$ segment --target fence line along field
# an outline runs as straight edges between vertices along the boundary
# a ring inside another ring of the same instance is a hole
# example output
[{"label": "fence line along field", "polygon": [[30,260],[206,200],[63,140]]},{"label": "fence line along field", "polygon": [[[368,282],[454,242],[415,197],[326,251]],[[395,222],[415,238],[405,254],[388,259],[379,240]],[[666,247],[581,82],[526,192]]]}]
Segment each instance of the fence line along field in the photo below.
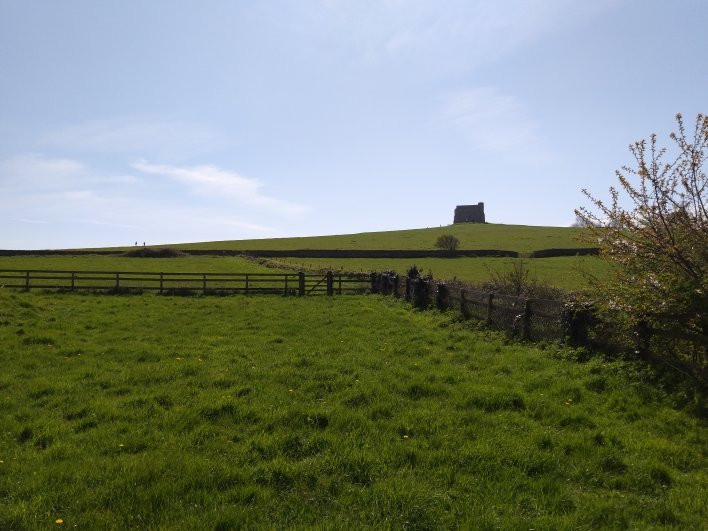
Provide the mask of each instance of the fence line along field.
[{"label": "fence line along field", "polygon": [[[308,269],[363,272],[393,270],[403,274],[414,264],[427,272],[432,271],[435,277],[442,280],[456,279],[470,283],[486,282],[490,279],[492,271],[502,271],[512,268],[515,258],[456,258],[388,259],[288,258],[269,260],[270,265],[280,263],[280,267],[266,267],[254,261],[238,257],[198,256],[185,256],[177,258],[134,258],[116,255],[105,256],[98,255],[65,256],[54,255],[50,256],[24,256],[0,257],[0,269],[108,270],[117,271],[184,272],[230,272],[249,273],[290,272],[302,269]],[[567,290],[581,290],[587,288],[590,277],[609,279],[610,269],[606,262],[591,256],[523,259],[531,275],[552,286]]]},{"label": "fence line along field", "polygon": [[680,390],[655,384],[651,372],[633,363],[596,358],[580,364],[573,351],[557,346],[537,347],[511,343],[496,333],[472,331],[446,314],[412,311],[399,299],[376,297],[110,297],[89,294],[0,291],[0,529],[45,528],[61,519],[66,528],[235,528],[308,526],[410,528],[701,528],[708,517],[704,443],[708,432],[700,416],[701,403]]},{"label": "fence line along field", "polygon": [[[328,269],[335,271],[382,271],[391,270],[403,275],[413,264],[427,273],[431,272],[436,279],[445,280],[454,279],[473,284],[482,283],[490,280],[493,272],[502,272],[511,269],[516,259],[510,258],[436,258],[408,259],[386,258],[377,259],[361,258],[281,258],[269,261],[273,264],[280,264],[285,267],[323,270]],[[524,258],[523,262],[531,277],[551,286],[570,291],[579,291],[588,288],[591,277],[602,281],[610,278],[611,268],[605,261],[593,256],[580,257],[561,257],[532,259]]]},{"label": "fence line along field", "polygon": [[152,291],[162,294],[187,293],[218,294],[269,294],[296,295],[301,296],[324,293],[328,295],[351,293],[363,293],[370,288],[370,276],[362,274],[346,274],[329,272],[325,274],[285,273],[229,273],[219,272],[203,273],[187,272],[95,271],[12,269],[0,269],[0,286],[10,289],[46,289],[68,291],[97,290],[121,293]]}]

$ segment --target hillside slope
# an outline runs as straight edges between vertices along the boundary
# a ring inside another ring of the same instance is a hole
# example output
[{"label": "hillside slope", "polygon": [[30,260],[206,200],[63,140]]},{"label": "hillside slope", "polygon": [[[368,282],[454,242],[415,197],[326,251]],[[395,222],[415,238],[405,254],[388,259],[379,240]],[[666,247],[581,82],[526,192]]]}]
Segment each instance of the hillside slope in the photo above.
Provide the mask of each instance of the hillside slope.
[{"label": "hillside slope", "polygon": [[548,248],[576,248],[588,245],[578,240],[584,229],[569,227],[550,227],[492,224],[474,224],[470,223],[420,229],[321,236],[244,240],[215,241],[192,243],[176,243],[169,246],[185,249],[286,250],[301,249],[433,249],[436,239],[443,234],[452,234],[460,240],[462,249],[497,249],[524,252]]}]

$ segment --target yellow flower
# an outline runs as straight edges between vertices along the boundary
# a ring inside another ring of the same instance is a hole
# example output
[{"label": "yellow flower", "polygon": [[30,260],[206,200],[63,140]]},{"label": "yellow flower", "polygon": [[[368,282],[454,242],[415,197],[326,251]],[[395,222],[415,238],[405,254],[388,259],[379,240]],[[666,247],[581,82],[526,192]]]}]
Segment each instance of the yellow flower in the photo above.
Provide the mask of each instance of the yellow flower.
[{"label": "yellow flower", "polygon": [[124,444],[120,443],[119,442],[118,447],[122,447],[120,448],[124,447]]},{"label": "yellow flower", "polygon": [[403,435],[404,440],[405,439],[408,439],[409,437],[409,435],[405,434],[407,435]]},{"label": "yellow flower", "polygon": [[64,522],[62,518],[59,518],[55,520],[55,523],[59,525],[63,524]]}]

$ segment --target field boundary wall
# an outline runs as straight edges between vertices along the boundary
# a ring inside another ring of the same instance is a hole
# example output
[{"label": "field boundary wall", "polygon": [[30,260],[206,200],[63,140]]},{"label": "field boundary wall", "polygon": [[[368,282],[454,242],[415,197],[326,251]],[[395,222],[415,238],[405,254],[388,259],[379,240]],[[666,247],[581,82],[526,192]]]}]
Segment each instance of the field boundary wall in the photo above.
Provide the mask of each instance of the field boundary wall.
[{"label": "field boundary wall", "polygon": [[[196,256],[245,256],[269,258],[423,258],[491,257],[503,257],[518,258],[524,254],[514,251],[493,249],[469,250],[458,250],[453,253],[444,250],[368,249],[307,249],[285,250],[250,250],[216,249],[184,249],[174,248],[181,253]],[[65,256],[108,255],[119,256],[132,251],[98,250],[0,250],[0,257],[21,256]],[[528,254],[528,258],[540,258],[599,254],[599,248],[559,248],[534,251]],[[156,250],[156,258],[158,250],[167,248],[147,248]]]}]

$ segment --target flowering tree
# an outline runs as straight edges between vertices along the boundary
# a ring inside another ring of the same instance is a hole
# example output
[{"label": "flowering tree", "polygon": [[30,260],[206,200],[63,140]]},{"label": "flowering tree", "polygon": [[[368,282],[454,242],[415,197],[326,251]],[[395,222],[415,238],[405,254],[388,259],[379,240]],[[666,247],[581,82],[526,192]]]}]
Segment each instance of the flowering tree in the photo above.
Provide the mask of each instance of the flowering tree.
[{"label": "flowering tree", "polygon": [[667,149],[658,147],[656,134],[629,146],[637,166],[625,167],[616,172],[620,187],[610,187],[610,203],[606,204],[584,189],[584,193],[592,203],[591,208],[580,207],[575,212],[601,248],[601,256],[616,264],[614,281],[600,287],[603,301],[611,308],[624,310],[635,320],[648,321],[656,329],[688,342],[694,362],[705,364],[708,335],[708,302],[706,273],[708,269],[708,182],[703,168],[708,152],[708,117],[699,113],[692,133],[687,133],[681,114],[676,115],[678,131],[669,135],[677,149],[670,158]]}]

